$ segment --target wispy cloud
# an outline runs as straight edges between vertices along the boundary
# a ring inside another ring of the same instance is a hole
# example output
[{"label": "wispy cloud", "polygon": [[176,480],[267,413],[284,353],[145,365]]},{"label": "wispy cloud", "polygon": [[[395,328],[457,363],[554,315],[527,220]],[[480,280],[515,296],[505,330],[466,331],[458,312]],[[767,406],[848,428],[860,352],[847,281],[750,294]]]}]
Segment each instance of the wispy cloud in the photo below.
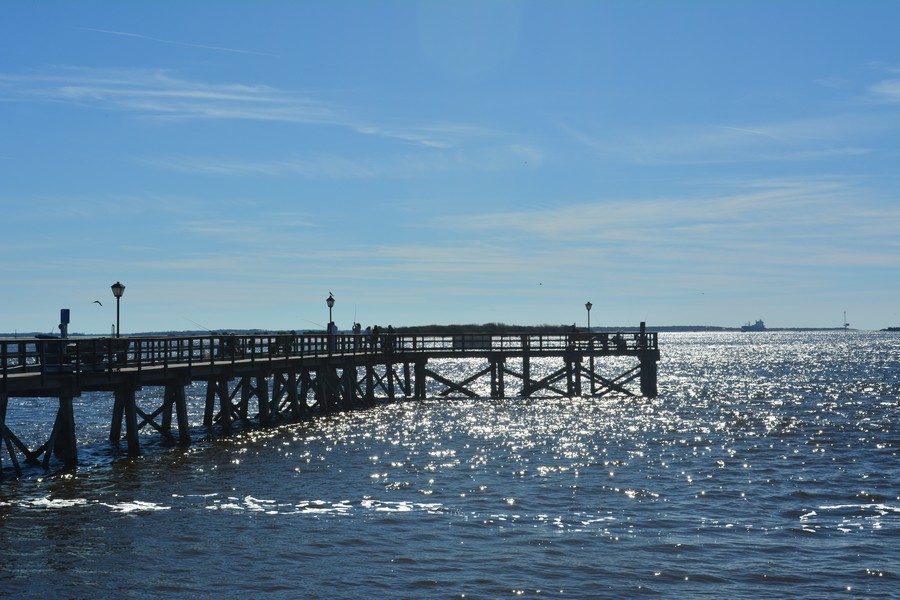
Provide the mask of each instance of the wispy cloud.
[{"label": "wispy cloud", "polygon": [[181,157],[144,159],[144,163],[157,168],[196,174],[238,176],[277,176],[294,175],[310,178],[370,178],[377,173],[362,161],[332,156],[314,156],[306,159],[286,159],[266,161],[252,160]]},{"label": "wispy cloud", "polygon": [[[789,214],[802,214],[811,207],[830,206],[848,198],[849,188],[845,182],[824,180],[815,181],[783,179],[755,181],[740,184],[740,191],[735,191],[736,184],[708,184],[705,197],[697,194],[702,188],[697,184],[691,197],[607,200],[536,210],[439,218],[439,222],[460,226],[465,229],[501,229],[556,239],[571,239],[582,235],[595,240],[599,231],[605,236],[630,236],[644,228],[667,228],[718,222],[744,225],[757,223],[767,226],[783,220]],[[832,212],[818,218],[841,218]]]},{"label": "wispy cloud", "polygon": [[238,120],[278,122],[301,125],[321,125],[338,127],[364,135],[377,136],[427,148],[448,149],[460,147],[472,140],[496,138],[504,134],[491,129],[465,123],[395,123],[396,117],[380,117],[384,122],[361,116],[355,111],[295,90],[287,90],[265,85],[253,85],[234,83],[214,83],[184,79],[165,69],[98,69],[74,67],[58,67],[46,72],[33,74],[0,74],[0,101],[64,103],[97,110],[118,110],[140,117],[172,121],[185,120]]},{"label": "wispy cloud", "polygon": [[[738,125],[718,125],[672,126],[661,132],[598,133],[565,125],[565,132],[587,147],[599,157],[656,166],[703,165],[760,162],[806,161],[858,155],[868,153],[870,149],[866,143],[870,138],[900,129],[900,115],[863,113],[847,113],[822,117],[756,124]],[[889,92],[886,88],[881,95],[888,98]],[[900,102],[900,84],[896,92]]]},{"label": "wispy cloud", "polygon": [[593,255],[657,256],[656,261],[661,263],[750,265],[755,262],[770,269],[782,265],[813,267],[857,261],[859,265],[890,264],[900,266],[895,231],[900,229],[900,208],[886,207],[872,200],[859,201],[866,194],[848,182],[835,179],[801,180],[786,179],[749,182],[731,190],[722,189],[704,196],[599,201],[544,210],[479,214],[436,219],[437,224],[471,236],[487,233],[498,239],[528,238],[531,245],[562,244],[575,256],[574,248],[588,248]]},{"label": "wispy cloud", "polygon": [[757,130],[738,127],[726,126],[721,126],[725,129],[755,135],[757,135],[769,138],[773,140],[779,141],[779,138],[769,133],[762,131]]},{"label": "wispy cloud", "polygon": [[136,33],[116,31],[94,28],[81,27],[80,30],[85,31],[132,38],[165,44],[196,48],[200,49],[220,51],[234,53],[273,57],[274,55],[267,53],[233,48],[170,40]]},{"label": "wispy cloud", "polygon": [[647,166],[675,166],[773,162],[802,162],[867,154],[878,146],[879,138],[896,134],[900,128],[900,114],[883,105],[900,103],[900,68],[879,63],[871,63],[870,68],[888,76],[868,86],[856,86],[856,94],[850,89],[850,80],[835,77],[820,79],[818,84],[846,90],[842,110],[813,114],[803,117],[724,123],[705,121],[663,124],[651,130],[636,128],[623,130],[610,123],[602,130],[595,127],[580,127],[567,122],[561,126],[564,132],[603,159],[615,159]]},{"label": "wispy cloud", "polygon": [[458,146],[465,141],[473,139],[497,137],[503,134],[499,131],[485,127],[468,124],[438,122],[426,125],[395,127],[382,125],[378,126],[371,124],[360,125],[356,127],[360,133],[392,138],[439,149],[448,149]]},{"label": "wispy cloud", "polygon": [[139,116],[173,120],[180,119],[232,119],[280,121],[296,123],[343,124],[347,119],[334,107],[295,93],[289,93],[266,85],[221,84],[189,81],[177,77],[162,69],[93,69],[70,67],[55,69],[51,72],[31,75],[0,75],[0,97],[7,101],[54,102],[70,103],[87,108],[108,110],[115,109],[131,112]]},{"label": "wispy cloud", "polygon": [[896,74],[900,74],[900,66],[898,66],[880,61],[871,61],[866,65],[872,70],[884,73]]},{"label": "wispy cloud", "polygon": [[320,154],[302,158],[280,159],[268,161],[212,158],[175,157],[143,159],[143,163],[162,169],[199,174],[237,176],[296,176],[312,179],[412,178],[437,173],[460,171],[498,171],[519,168],[523,165],[539,166],[543,161],[543,153],[536,147],[525,144],[489,144],[484,146],[450,151],[435,149],[425,152],[358,158]]},{"label": "wispy cloud", "polygon": [[873,98],[879,101],[890,103],[900,103],[900,79],[888,79],[880,82],[870,87],[869,90]]}]

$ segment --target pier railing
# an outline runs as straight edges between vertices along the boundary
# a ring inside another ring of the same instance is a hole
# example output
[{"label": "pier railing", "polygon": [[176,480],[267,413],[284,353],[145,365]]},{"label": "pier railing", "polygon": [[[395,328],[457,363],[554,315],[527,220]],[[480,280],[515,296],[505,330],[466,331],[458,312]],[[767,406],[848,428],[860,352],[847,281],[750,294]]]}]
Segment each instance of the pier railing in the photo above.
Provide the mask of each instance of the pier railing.
[{"label": "pier railing", "polygon": [[275,361],[287,359],[371,353],[421,353],[433,357],[499,352],[508,354],[557,355],[570,351],[604,354],[633,354],[658,349],[657,332],[588,333],[576,332],[564,334],[495,334],[473,333],[443,334],[398,334],[384,332],[378,335],[354,334],[270,334],[254,335],[218,334],[199,336],[101,337],[41,338],[0,339],[0,379],[22,374],[94,373],[120,370],[246,362]]}]

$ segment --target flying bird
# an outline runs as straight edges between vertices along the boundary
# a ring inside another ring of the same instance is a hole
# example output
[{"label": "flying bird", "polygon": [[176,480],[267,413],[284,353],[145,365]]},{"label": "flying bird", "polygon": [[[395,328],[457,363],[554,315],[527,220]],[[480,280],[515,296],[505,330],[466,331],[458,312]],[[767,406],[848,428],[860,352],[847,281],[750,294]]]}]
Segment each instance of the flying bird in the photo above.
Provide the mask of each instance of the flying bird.
[{"label": "flying bird", "polygon": [[99,300],[96,300],[92,303],[100,304],[98,305],[103,306],[101,302]]}]

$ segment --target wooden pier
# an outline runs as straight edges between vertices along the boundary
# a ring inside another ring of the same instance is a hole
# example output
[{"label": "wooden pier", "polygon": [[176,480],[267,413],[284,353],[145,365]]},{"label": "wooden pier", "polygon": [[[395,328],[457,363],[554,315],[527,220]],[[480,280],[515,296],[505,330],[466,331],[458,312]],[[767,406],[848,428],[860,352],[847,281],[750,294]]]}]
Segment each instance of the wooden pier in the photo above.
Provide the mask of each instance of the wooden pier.
[{"label": "wooden pier", "polygon": [[[176,444],[191,443],[185,387],[199,381],[206,384],[203,426],[226,434],[239,426],[266,426],[407,398],[541,396],[571,397],[615,394],[650,397],[657,396],[658,339],[656,332],[647,332],[642,324],[639,332],[615,333],[406,335],[387,333],[374,337],[363,335],[296,335],[292,334],[176,336],[106,338],[0,339],[0,480],[4,450],[17,475],[21,475],[20,459],[49,468],[52,457],[68,470],[77,467],[76,416],[72,400],[86,392],[106,392],[113,397],[109,440],[118,444],[124,436],[129,456],[140,455],[140,431],[149,427]],[[48,406],[47,441],[31,449],[12,430],[16,415],[8,414],[10,397],[55,398],[59,404]],[[161,389],[156,407],[140,407],[136,401],[136,392],[151,385]],[[533,373],[534,359],[550,359],[550,372],[537,377]],[[460,376],[459,365],[471,370]]]}]

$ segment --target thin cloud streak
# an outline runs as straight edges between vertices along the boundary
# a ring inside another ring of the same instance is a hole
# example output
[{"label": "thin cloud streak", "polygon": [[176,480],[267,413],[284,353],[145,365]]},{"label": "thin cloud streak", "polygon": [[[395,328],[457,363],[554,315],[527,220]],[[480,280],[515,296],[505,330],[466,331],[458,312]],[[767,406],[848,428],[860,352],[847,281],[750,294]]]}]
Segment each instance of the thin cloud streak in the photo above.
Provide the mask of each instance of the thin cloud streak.
[{"label": "thin cloud streak", "polygon": [[494,172],[520,168],[525,162],[535,168],[543,162],[543,152],[534,146],[519,144],[485,145],[484,146],[450,152],[437,149],[432,151],[415,154],[410,153],[366,158],[352,158],[330,155],[315,155],[311,157],[265,161],[251,161],[181,157],[143,159],[142,163],[162,169],[188,173],[222,176],[260,176],[271,177],[298,176],[311,179],[334,179],[413,178],[431,174],[464,171]]},{"label": "thin cloud streak", "polygon": [[[648,166],[703,166],[757,162],[800,162],[860,155],[870,153],[869,139],[885,136],[900,130],[900,116],[889,112],[877,113],[847,113],[742,126],[718,125],[689,125],[673,126],[661,134],[656,132],[606,133],[601,135],[567,124],[562,126],[564,132],[604,160],[612,159]],[[900,79],[897,86],[883,86],[878,89],[883,102],[900,102]]]},{"label": "thin cloud streak", "polygon": [[142,117],[169,121],[188,120],[238,120],[279,122],[303,125],[321,125],[338,127],[364,134],[440,150],[460,147],[472,140],[496,138],[505,135],[498,131],[474,125],[440,122],[432,124],[409,124],[405,126],[382,126],[355,115],[345,108],[292,91],[261,85],[195,82],[173,76],[170,71],[162,69],[98,69],[62,67],[47,73],[34,75],[0,74],[0,101],[34,101],[70,103],[87,109],[104,110],[115,109]]},{"label": "thin cloud streak", "polygon": [[437,227],[452,229],[460,235],[484,235],[488,232],[497,239],[507,238],[512,246],[525,237],[533,247],[564,245],[569,255],[576,256],[583,251],[598,254],[639,257],[652,263],[675,264],[730,265],[735,268],[758,264],[770,269],[823,267],[829,265],[900,266],[900,256],[895,232],[900,230],[900,208],[860,204],[861,191],[839,182],[802,181],[769,182],[763,189],[697,198],[603,201],[546,210],[479,214],[435,219]]},{"label": "thin cloud streak", "polygon": [[146,35],[127,32],[115,31],[96,28],[81,27],[80,30],[118,36],[140,39],[159,43],[210,50],[252,55],[272,57],[277,57],[277,55],[267,53],[231,48],[184,42],[153,37]]},{"label": "thin cloud streak", "polygon": [[737,127],[727,126],[723,126],[724,129],[728,129],[734,131],[752,134],[770,138],[777,141],[781,141],[777,137],[769,133],[762,131],[756,130]]},{"label": "thin cloud streak", "polygon": [[[829,205],[836,205],[848,195],[848,187],[838,182],[816,181],[809,182],[786,180],[752,184],[755,189],[740,193],[735,192],[716,194],[709,192],[707,197],[667,198],[643,200],[633,199],[578,204],[550,210],[535,210],[437,218],[436,223],[459,227],[465,230],[504,229],[555,239],[567,239],[580,235],[593,236],[597,230],[630,232],[643,227],[669,227],[679,223],[703,223],[715,220],[745,223],[760,222],[770,223],[777,222],[789,214],[800,214],[802,210]],[[834,214],[826,213],[821,218],[831,218]]]}]

